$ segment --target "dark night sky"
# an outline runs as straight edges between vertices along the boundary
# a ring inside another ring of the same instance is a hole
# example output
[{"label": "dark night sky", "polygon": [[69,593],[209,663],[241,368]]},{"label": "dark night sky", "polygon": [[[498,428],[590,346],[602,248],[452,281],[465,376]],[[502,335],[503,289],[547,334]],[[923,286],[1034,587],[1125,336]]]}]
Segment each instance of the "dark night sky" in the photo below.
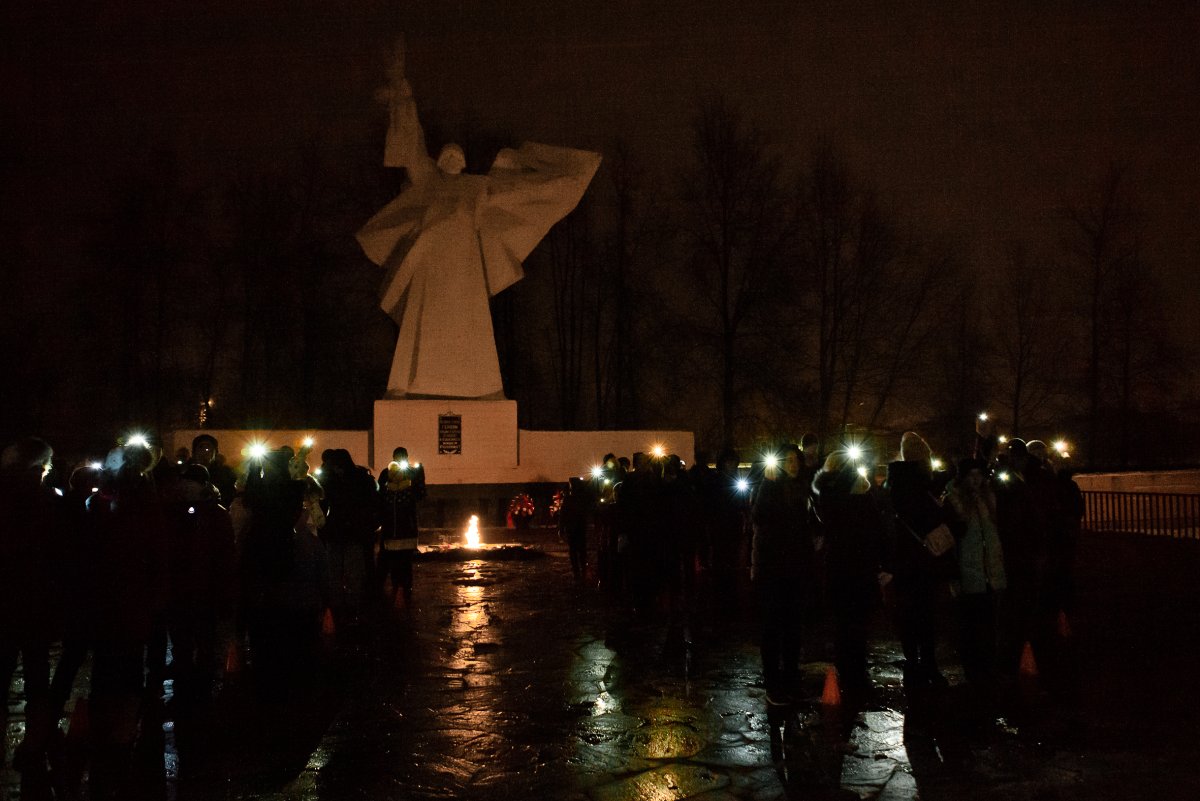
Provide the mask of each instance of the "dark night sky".
[{"label": "dark night sky", "polygon": [[71,222],[146,143],[169,141],[194,173],[269,160],[308,141],[332,158],[382,131],[382,113],[370,96],[381,80],[387,44],[402,29],[409,36],[409,73],[420,105],[451,121],[470,114],[524,138],[603,149],[621,134],[668,176],[686,145],[688,119],[696,101],[718,92],[742,100],[755,119],[800,159],[820,137],[830,137],[905,215],[986,268],[1011,236],[1053,242],[1064,202],[1082,198],[1113,158],[1130,162],[1150,254],[1167,271],[1180,313],[1196,293],[1189,279],[1200,254],[1200,8],[1193,2],[842,2],[672,0],[595,2],[508,0],[502,3],[462,0],[178,3],[9,3],[2,13],[5,192],[36,225],[24,226],[27,246],[58,249],[69,262]]}]

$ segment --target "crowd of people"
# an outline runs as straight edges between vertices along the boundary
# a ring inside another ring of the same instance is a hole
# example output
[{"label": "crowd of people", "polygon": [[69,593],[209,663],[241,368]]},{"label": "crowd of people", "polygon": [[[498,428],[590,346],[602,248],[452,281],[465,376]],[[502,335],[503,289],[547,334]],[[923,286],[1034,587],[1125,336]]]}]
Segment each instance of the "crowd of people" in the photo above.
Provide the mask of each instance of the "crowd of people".
[{"label": "crowd of people", "polygon": [[[147,699],[161,699],[164,678],[172,677],[174,704],[205,704],[241,653],[251,658],[256,691],[265,702],[281,701],[319,676],[323,638],[331,628],[352,627],[368,604],[409,602],[418,536],[417,506],[426,493],[424,470],[400,447],[377,477],[342,450],[326,450],[315,470],[309,463],[312,443],[256,453],[235,472],[226,464],[213,436],[200,435],[188,450],[166,459],[142,437],[131,438],[109,452],[104,462],[77,466],[62,487],[47,479],[55,462],[49,444],[33,437],[8,446],[0,457],[0,684],[7,689],[19,661],[23,665],[27,729],[13,761],[18,770],[44,771],[61,736],[60,724],[82,666],[90,655],[90,797],[119,799]],[[641,616],[666,615],[669,644],[686,648],[689,616],[702,595],[717,607],[737,608],[750,589],[758,607],[763,677],[769,703],[786,705],[798,687],[806,640],[816,625],[827,625],[843,693],[868,695],[868,627],[882,606],[890,607],[904,655],[904,688],[919,693],[947,685],[938,662],[940,606],[949,589],[960,621],[954,642],[970,685],[990,694],[1016,673],[1026,647],[1047,667],[1056,661],[1056,620],[1072,605],[1072,559],[1083,513],[1080,489],[1043,442],[999,439],[981,421],[973,454],[942,470],[922,437],[905,432],[896,459],[885,465],[849,442],[822,451],[815,435],[772,449],[747,465],[731,450],[689,467],[676,455],[636,453],[631,460],[608,454],[590,476],[571,479],[556,515],[578,582],[592,578]],[[51,673],[51,646],[62,648]]]},{"label": "crowd of people", "polygon": [[[204,434],[170,460],[142,437],[132,437],[108,453],[105,460],[76,466],[64,487],[46,479],[56,465],[50,445],[33,437],[6,447],[0,457],[0,671],[0,687],[8,689],[19,660],[23,668],[26,730],[12,761],[16,770],[38,776],[46,774],[62,745],[60,723],[83,664],[91,656],[87,693],[90,798],[121,798],[129,777],[131,756],[147,706],[163,701],[164,679],[171,677],[171,701],[184,709],[209,703],[227,670],[239,666],[243,652],[252,660],[255,691],[268,704],[312,685],[320,673],[323,636],[340,626],[352,626],[367,603],[412,594],[412,559],[417,547],[416,506],[425,493],[424,471],[400,447],[377,479],[343,450],[325,450],[320,467],[309,469],[311,443],[253,454],[236,473],[224,461],[215,438]],[[0,706],[0,731],[6,730],[7,703]],[[51,675],[51,647],[62,645]]]},{"label": "crowd of people", "polygon": [[[926,691],[948,685],[937,659],[941,640],[952,641],[971,685],[989,698],[1016,675],[1027,647],[1051,675],[1060,660],[1056,634],[1073,600],[1072,563],[1084,510],[1082,495],[1064,460],[1042,442],[997,437],[981,419],[972,455],[944,468],[920,435],[907,431],[899,443],[898,458],[882,464],[859,445],[844,442],[822,454],[816,435],[773,449],[746,465],[734,451],[723,452],[711,466],[703,456],[688,470],[678,456],[637,453],[629,460],[608,454],[590,477],[572,478],[558,516],[577,580],[588,575],[587,528],[590,520],[596,532],[595,578],[640,613],[666,615],[673,635],[688,637],[682,622],[703,593],[717,609],[738,604],[749,589],[758,605],[763,676],[769,702],[786,703],[797,690],[805,640],[816,627],[828,628],[842,692],[865,698],[869,693],[867,627],[882,607],[890,609],[904,655],[903,684],[908,691]],[[945,598],[952,598],[958,631],[938,631]]]}]

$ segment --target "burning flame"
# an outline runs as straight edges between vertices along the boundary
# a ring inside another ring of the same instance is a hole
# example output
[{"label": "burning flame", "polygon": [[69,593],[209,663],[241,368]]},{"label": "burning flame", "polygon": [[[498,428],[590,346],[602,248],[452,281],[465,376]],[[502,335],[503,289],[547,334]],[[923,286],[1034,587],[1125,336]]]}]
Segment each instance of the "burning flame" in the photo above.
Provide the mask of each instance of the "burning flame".
[{"label": "burning flame", "polygon": [[468,526],[465,535],[465,547],[472,549],[478,549],[481,545],[481,539],[478,525],[479,519],[477,515],[472,515],[469,520]]}]

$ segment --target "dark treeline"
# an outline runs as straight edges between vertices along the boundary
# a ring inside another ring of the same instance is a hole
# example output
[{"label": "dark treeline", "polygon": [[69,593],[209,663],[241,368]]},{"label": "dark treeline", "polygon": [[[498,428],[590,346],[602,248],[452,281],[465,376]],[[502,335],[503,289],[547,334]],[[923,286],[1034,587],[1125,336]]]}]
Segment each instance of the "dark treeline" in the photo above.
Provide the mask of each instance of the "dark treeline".
[{"label": "dark treeline", "polygon": [[[1183,463],[1194,457],[1197,434],[1182,353],[1166,334],[1155,265],[1145,259],[1133,169],[1099,166],[1094,186],[1063,187],[1064,211],[1049,240],[1041,231],[1013,241],[989,270],[897,207],[829,141],[804,150],[772,139],[735,105],[717,99],[696,108],[683,173],[664,177],[624,142],[613,142],[584,202],[528,258],[526,279],[493,300],[493,316],[507,394],[519,402],[523,427],[565,429],[679,427],[696,431],[698,446],[714,449],[814,430],[823,438],[849,430],[883,435],[918,427],[945,444],[984,408],[1012,435],[1071,438],[1082,460],[1099,467]],[[331,151],[318,142],[283,150],[274,158],[209,169],[187,162],[166,142],[138,149],[117,174],[91,179],[89,213],[57,224],[16,208],[4,221],[0,282],[6,303],[0,411],[6,438],[34,431],[80,447],[110,440],[114,428],[135,423],[164,429],[196,425],[202,409],[212,427],[369,428],[373,400],[382,396],[395,333],[375,300],[380,274],[359,252],[352,233],[402,186],[402,172],[379,167],[380,126]],[[469,117],[456,127],[427,122],[431,150],[450,140],[464,144],[471,170],[485,171],[497,149],[520,139],[515,133],[488,130]]]}]

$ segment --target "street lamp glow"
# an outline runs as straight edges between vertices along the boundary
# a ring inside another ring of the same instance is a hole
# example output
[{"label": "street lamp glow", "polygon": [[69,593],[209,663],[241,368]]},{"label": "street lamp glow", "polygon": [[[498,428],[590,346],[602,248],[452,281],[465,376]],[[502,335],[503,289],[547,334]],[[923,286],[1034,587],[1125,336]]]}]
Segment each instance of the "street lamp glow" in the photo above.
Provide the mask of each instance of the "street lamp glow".
[{"label": "street lamp glow", "polygon": [[665,449],[663,445],[659,444],[655,444],[651,449],[652,455],[657,458],[662,458],[665,454]]}]

